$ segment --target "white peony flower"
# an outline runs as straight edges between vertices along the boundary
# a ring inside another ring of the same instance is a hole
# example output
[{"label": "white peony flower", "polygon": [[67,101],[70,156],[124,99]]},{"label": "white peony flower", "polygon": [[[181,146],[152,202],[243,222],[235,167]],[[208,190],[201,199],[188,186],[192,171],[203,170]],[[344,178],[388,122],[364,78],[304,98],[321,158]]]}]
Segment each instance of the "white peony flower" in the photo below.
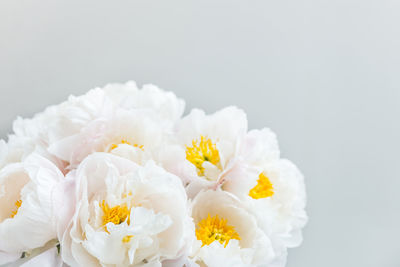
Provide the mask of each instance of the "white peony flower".
[{"label": "white peony flower", "polygon": [[271,242],[258,225],[255,217],[250,213],[238,198],[227,192],[219,190],[210,190],[200,192],[194,199],[192,205],[192,216],[196,225],[196,240],[193,245],[192,260],[202,266],[214,267],[233,266],[267,266],[275,257]]},{"label": "white peony flower", "polygon": [[67,178],[76,181],[76,206],[72,220],[61,238],[62,255],[66,263],[72,266],[161,266],[161,262],[167,260],[177,260],[187,254],[187,245],[193,237],[191,220],[188,215],[186,194],[179,178],[167,172],[150,161],[143,168],[131,161],[105,153],[96,153],[87,157],[81,164],[78,169],[69,173]]},{"label": "white peony flower", "polygon": [[176,127],[176,136],[175,145],[170,145],[159,153],[158,161],[167,169],[181,177],[184,183],[188,184],[187,189],[189,197],[194,197],[199,190],[210,188],[214,189],[223,184],[231,171],[238,168],[247,173],[257,173],[261,168],[262,162],[272,159],[279,158],[279,151],[275,135],[267,129],[247,132],[247,121],[246,114],[240,109],[233,107],[228,107],[217,112],[211,115],[206,115],[203,111],[195,109],[178,123]]},{"label": "white peony flower", "polygon": [[59,115],[53,131],[49,151],[62,160],[69,162],[69,169],[73,169],[89,154],[95,152],[111,152],[128,158],[138,163],[142,163],[151,157],[153,148],[157,146],[165,132],[169,132],[175,121],[182,115],[184,108],[184,102],[176,97],[173,93],[164,91],[154,86],[148,85],[139,90],[134,82],[129,82],[125,84],[109,84],[102,89],[98,88],[81,97],[71,97],[69,101],[59,106]]},{"label": "white peony flower", "polygon": [[216,186],[220,178],[227,171],[233,166],[235,157],[239,147],[247,131],[247,122],[246,115],[240,110],[234,107],[230,107],[207,116],[202,110],[195,109],[188,115],[178,122],[175,128],[175,143],[165,147],[159,154],[158,160],[165,168],[181,177],[184,183],[188,185],[187,190],[189,197],[193,197],[196,193],[205,188]]},{"label": "white peony flower", "polygon": [[14,163],[6,165],[0,172],[0,264],[14,260],[20,257],[24,251],[28,255],[34,250],[43,246],[56,237],[56,228],[57,222],[53,203],[57,197],[53,194],[55,189],[62,180],[64,176],[55,165],[48,160],[36,154],[33,154],[21,163]]},{"label": "white peony flower", "polygon": [[248,210],[257,218],[258,224],[269,237],[273,240],[276,254],[281,258],[282,263],[275,266],[284,266],[286,255],[286,247],[294,247],[300,245],[302,241],[301,231],[307,221],[307,216],[305,210],[306,198],[304,180],[303,176],[294,164],[289,161],[284,159],[266,162],[258,175],[245,175],[240,172],[231,172],[229,178],[221,188],[232,193],[242,200],[245,204]]}]

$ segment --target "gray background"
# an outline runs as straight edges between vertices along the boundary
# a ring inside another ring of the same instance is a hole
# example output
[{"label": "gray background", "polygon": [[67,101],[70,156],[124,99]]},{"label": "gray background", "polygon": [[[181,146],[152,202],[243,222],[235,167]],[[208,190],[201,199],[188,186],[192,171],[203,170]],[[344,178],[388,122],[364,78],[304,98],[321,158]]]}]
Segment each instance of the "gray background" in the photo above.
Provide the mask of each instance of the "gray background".
[{"label": "gray background", "polygon": [[306,176],[310,222],[304,232],[305,241],[300,248],[290,250],[288,267],[335,267],[339,266],[386,267],[400,266],[400,175],[399,152],[400,122],[400,3],[396,0],[274,0],[205,0],[197,1],[181,0],[106,1],[2,0],[0,4],[0,136],[5,137],[11,130],[11,122],[18,115],[28,117],[50,105],[65,100],[69,94],[81,94],[91,88],[110,82],[121,82],[134,79],[141,85],[150,82],[172,91],[186,100],[188,108],[202,107],[211,112],[230,104],[235,104],[247,110],[251,128],[270,127],[278,134],[283,155],[298,164]]}]

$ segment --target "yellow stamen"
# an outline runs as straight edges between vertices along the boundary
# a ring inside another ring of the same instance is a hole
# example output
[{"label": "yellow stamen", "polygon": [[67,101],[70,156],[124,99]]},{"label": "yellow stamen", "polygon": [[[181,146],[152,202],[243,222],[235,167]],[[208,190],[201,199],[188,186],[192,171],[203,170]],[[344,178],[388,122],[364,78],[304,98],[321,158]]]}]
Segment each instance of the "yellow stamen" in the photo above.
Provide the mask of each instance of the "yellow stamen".
[{"label": "yellow stamen", "polygon": [[[107,205],[103,199],[102,203],[99,204],[103,212],[103,216],[102,218],[104,228],[106,224],[110,222],[115,224],[116,225],[120,224],[126,221],[129,225],[130,221],[130,208],[129,210],[126,204],[120,205],[110,208],[108,204]],[[107,228],[106,231],[108,232]]]},{"label": "yellow stamen", "polygon": [[12,213],[10,217],[13,218],[17,215],[19,209],[22,204],[22,200],[17,200],[15,203],[16,208]]},{"label": "yellow stamen", "polygon": [[265,198],[270,197],[274,195],[273,187],[272,184],[268,178],[264,173],[261,173],[257,182],[258,182],[256,186],[252,188],[249,192],[249,196],[255,199]]},{"label": "yellow stamen", "polygon": [[231,239],[235,239],[240,240],[239,234],[235,230],[233,226],[229,226],[226,219],[219,219],[218,215],[212,217],[208,213],[208,217],[200,221],[196,230],[196,235],[197,239],[202,241],[202,246],[209,245],[214,241],[218,241],[226,247]]},{"label": "yellow stamen", "polygon": [[130,193],[123,193],[122,196],[124,198],[131,197],[133,195],[132,192],[128,192]]},{"label": "yellow stamen", "polygon": [[129,243],[130,241],[133,237],[133,235],[129,235],[125,236],[122,240],[123,243]]},{"label": "yellow stamen", "polygon": [[133,144],[128,141],[124,139],[118,144],[115,144],[115,143],[111,145],[110,150],[111,151],[118,147],[118,146],[122,144],[126,144],[134,147],[141,148],[139,149],[144,150],[143,147],[144,147],[143,145]]},{"label": "yellow stamen", "polygon": [[198,171],[199,175],[204,175],[204,169],[202,165],[206,161],[207,161],[215,165],[217,165],[220,161],[219,151],[217,149],[215,144],[207,137],[201,136],[201,140],[192,140],[192,147],[186,146],[186,159],[196,166]]}]

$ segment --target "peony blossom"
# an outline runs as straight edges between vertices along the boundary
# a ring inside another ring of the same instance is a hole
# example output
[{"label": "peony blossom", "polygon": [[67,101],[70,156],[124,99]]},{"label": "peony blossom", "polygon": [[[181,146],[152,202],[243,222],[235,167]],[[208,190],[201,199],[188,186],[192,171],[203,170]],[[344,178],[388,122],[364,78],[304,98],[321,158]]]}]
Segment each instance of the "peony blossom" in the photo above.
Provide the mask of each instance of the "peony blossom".
[{"label": "peony blossom", "polygon": [[179,178],[167,172],[150,161],[145,166],[141,167],[129,160],[106,153],[95,153],[84,160],[76,171],[69,173],[67,178],[75,181],[76,185],[75,196],[77,197],[72,219],[61,237],[62,255],[66,263],[72,266],[125,266],[129,265],[138,266],[161,266],[161,262],[167,260],[177,260],[185,254],[188,249],[187,244],[192,238],[192,225],[188,213],[186,194]]},{"label": "peony blossom", "polygon": [[273,260],[275,255],[272,246],[271,241],[258,225],[255,216],[249,213],[245,206],[232,194],[219,190],[215,191],[209,190],[200,192],[194,199],[192,205],[192,216],[196,225],[196,240],[193,247],[192,256],[193,260],[201,266],[205,265],[210,267],[225,266],[265,266]]},{"label": "peony blossom", "polygon": [[[175,128],[174,140],[174,144],[171,144],[159,154],[159,161],[164,164],[164,167],[181,177],[186,184],[189,197],[194,197],[200,190],[205,189],[216,188],[223,184],[228,177],[230,172],[240,169],[246,175],[252,175],[257,173],[261,170],[263,162],[273,159],[279,158],[279,150],[275,135],[270,130],[266,129],[259,131],[252,130],[248,132],[247,120],[246,115],[243,111],[235,107],[229,107],[207,116],[203,111],[196,109],[180,121]],[[175,160],[171,160],[172,155]]]},{"label": "peony blossom", "polygon": [[252,175],[245,175],[240,172],[231,172],[229,178],[222,188],[238,197],[246,206],[248,211],[256,217],[260,227],[273,241],[275,254],[277,255],[277,262],[275,266],[285,266],[287,252],[286,248],[298,246],[302,241],[301,230],[307,222],[307,217],[304,209],[306,200],[303,176],[293,163],[287,160],[281,159],[265,163],[263,168],[258,174]]},{"label": "peony blossom", "polygon": [[270,235],[279,236],[285,246],[290,247],[298,246],[302,242],[301,231],[307,221],[307,217],[304,209],[306,201],[305,192],[304,179],[302,175],[295,165],[289,161],[284,159],[267,162],[260,173],[251,177],[244,178],[240,173],[232,174],[229,180],[224,184],[223,189],[234,194],[248,205],[248,210],[257,217],[262,228]]},{"label": "peony blossom", "polygon": [[20,258],[23,253],[28,255],[37,251],[47,243],[56,238],[56,227],[57,223],[56,212],[54,208],[55,198],[54,192],[64,176],[56,166],[48,160],[38,155],[33,154],[21,163],[14,163],[6,165],[0,172],[0,263],[5,263]]}]

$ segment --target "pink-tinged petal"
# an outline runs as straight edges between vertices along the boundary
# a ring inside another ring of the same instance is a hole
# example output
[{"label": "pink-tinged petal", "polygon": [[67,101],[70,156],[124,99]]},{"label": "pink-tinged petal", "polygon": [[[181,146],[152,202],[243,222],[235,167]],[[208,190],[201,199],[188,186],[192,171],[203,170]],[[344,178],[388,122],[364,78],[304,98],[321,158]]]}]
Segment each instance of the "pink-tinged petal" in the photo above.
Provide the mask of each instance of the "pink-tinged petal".
[{"label": "pink-tinged petal", "polygon": [[269,129],[265,128],[261,130],[252,130],[248,132],[244,140],[245,140],[240,152],[239,153],[241,158],[245,161],[252,164],[262,164],[266,161],[276,160],[279,159],[280,153],[277,139],[275,134]]},{"label": "pink-tinged petal", "polygon": [[59,240],[61,240],[68,226],[71,222],[75,209],[76,198],[75,193],[75,188],[76,184],[74,179],[72,179],[71,175],[68,175],[65,180],[57,185],[54,192],[53,198],[56,215],[57,235]]}]

